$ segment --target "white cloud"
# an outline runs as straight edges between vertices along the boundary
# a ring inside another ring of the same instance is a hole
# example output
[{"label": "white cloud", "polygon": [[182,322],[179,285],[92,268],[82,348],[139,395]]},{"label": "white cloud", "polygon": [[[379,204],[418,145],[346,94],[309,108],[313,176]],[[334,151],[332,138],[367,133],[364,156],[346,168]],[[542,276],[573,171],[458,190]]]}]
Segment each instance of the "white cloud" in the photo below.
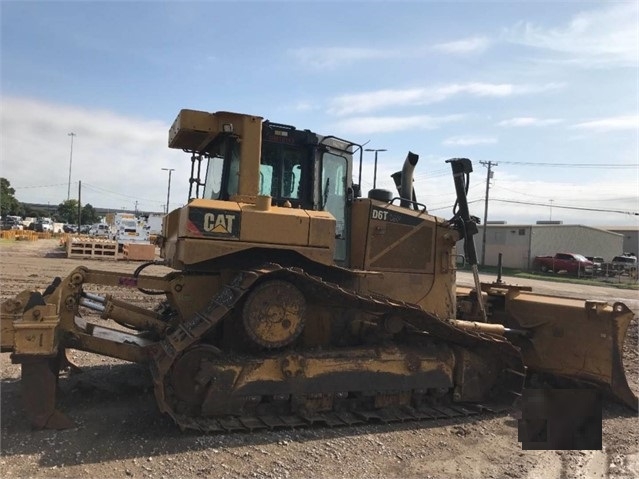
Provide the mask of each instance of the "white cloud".
[{"label": "white cloud", "polygon": [[318,105],[312,102],[308,101],[298,101],[293,105],[293,109],[296,111],[301,112],[306,112],[316,110],[320,109]]},{"label": "white cloud", "polygon": [[517,117],[509,119],[498,122],[498,126],[511,127],[541,126],[546,126],[555,125],[563,122],[563,119],[557,119],[551,118],[547,119],[543,119],[532,117]]},{"label": "white cloud", "polygon": [[166,199],[168,176],[161,168],[174,168],[171,195],[172,208],[186,203],[190,165],[188,157],[184,152],[169,149],[167,145],[169,123],[127,117],[107,111],[94,110],[22,98],[2,97],[1,176],[6,177],[15,189],[19,201],[58,204],[67,199],[70,152],[69,132],[74,132],[71,196],[77,198],[78,180],[82,181],[82,202],[102,207],[134,209],[136,199],[140,210],[147,211],[161,211]]},{"label": "white cloud", "polygon": [[449,42],[437,44],[432,47],[434,50],[446,53],[457,54],[479,53],[484,51],[489,46],[490,42],[486,37],[473,37],[465,39]]},{"label": "white cloud", "polygon": [[367,60],[377,60],[398,57],[400,50],[391,50],[355,47],[326,47],[324,48],[299,48],[290,50],[288,53],[303,65],[311,68],[320,70],[337,68],[360,61]]},{"label": "white cloud", "polygon": [[450,137],[444,140],[441,144],[448,146],[466,146],[479,145],[496,144],[499,140],[495,137],[469,136],[456,136],[454,137]]},{"label": "white cloud", "polygon": [[598,132],[604,132],[616,130],[630,130],[639,131],[639,115],[631,116],[622,116],[605,118],[583,122],[573,125],[573,128]]},{"label": "white cloud", "polygon": [[334,126],[335,129],[353,134],[367,134],[376,133],[393,132],[411,129],[425,129],[430,130],[439,128],[441,125],[462,120],[466,115],[457,114],[436,117],[426,115],[404,116],[355,117],[347,119],[337,122]]},{"label": "white cloud", "polygon": [[[527,180],[521,173],[510,174],[501,169],[502,165],[496,171],[491,192],[490,216],[495,219],[508,219],[510,224],[514,218],[521,223],[550,219],[552,213],[552,220],[560,220],[567,224],[607,225],[612,224],[638,224],[635,216],[616,213],[578,210],[570,207],[633,212],[638,211],[639,205],[636,194],[637,188],[637,179],[631,175],[620,175],[614,172],[593,174],[590,180],[567,181],[565,175],[554,176],[554,181]],[[517,201],[521,203],[510,203],[506,201]]]},{"label": "white cloud", "polygon": [[637,1],[612,3],[604,8],[582,12],[574,16],[568,24],[558,28],[548,28],[530,23],[520,23],[505,32],[504,37],[507,41],[532,47],[550,50],[562,54],[572,63],[587,66],[608,66],[613,65],[636,66],[639,58],[639,31],[638,24],[639,10]]},{"label": "white cloud", "polygon": [[464,39],[436,44],[431,47],[412,46],[401,46],[390,49],[361,47],[305,47],[290,49],[287,53],[303,66],[319,70],[333,69],[364,61],[420,57],[432,50],[452,54],[465,54],[482,52],[489,46],[490,42],[486,37],[477,36]]},{"label": "white cloud", "polygon": [[396,89],[388,89],[337,96],[329,102],[329,113],[337,115],[345,115],[363,113],[379,109],[396,106],[411,106],[429,104],[443,101],[459,95],[466,95],[478,97],[503,97],[542,92],[561,88],[565,85],[558,83],[550,83],[541,85],[527,84],[518,85],[506,83],[497,84],[493,83],[470,82],[461,84],[451,84],[428,88]]},{"label": "white cloud", "polygon": [[[639,211],[639,203],[637,199],[637,175],[619,175],[618,171],[612,171],[607,174],[599,170],[585,179],[574,175],[563,175],[558,173],[566,170],[552,168],[552,172],[548,170],[547,179],[539,180],[531,178],[534,167],[511,167],[496,160],[500,166],[493,170],[494,176],[491,185],[489,213],[488,221],[504,220],[511,225],[533,223],[538,220],[548,220],[551,214],[553,220],[560,220],[567,224],[639,226],[638,220],[636,216],[608,212],[587,211],[562,208],[558,206],[590,208],[598,210],[615,210],[633,212]],[[418,201],[423,202],[439,216],[446,216],[455,201],[454,193],[443,178],[425,174],[417,177],[415,184]],[[470,187],[468,196],[470,213],[482,217],[484,208],[485,184],[486,169],[481,167],[478,162],[473,161],[474,171],[470,177]]]}]

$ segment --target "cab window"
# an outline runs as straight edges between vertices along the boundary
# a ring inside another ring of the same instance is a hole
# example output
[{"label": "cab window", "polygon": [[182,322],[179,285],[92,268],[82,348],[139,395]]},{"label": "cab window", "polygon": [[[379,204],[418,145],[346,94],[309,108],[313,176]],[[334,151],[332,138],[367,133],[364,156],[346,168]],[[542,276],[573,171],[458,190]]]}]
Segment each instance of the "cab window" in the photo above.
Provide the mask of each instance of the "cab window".
[{"label": "cab window", "polygon": [[210,199],[227,199],[238,192],[239,188],[239,180],[240,158],[239,143],[232,141],[223,141],[218,144],[208,160],[207,170],[204,187],[203,198]]},{"label": "cab window", "polygon": [[224,158],[220,156],[215,156],[210,158],[209,157],[204,189],[203,198],[208,199],[220,199],[222,181],[224,165]]}]

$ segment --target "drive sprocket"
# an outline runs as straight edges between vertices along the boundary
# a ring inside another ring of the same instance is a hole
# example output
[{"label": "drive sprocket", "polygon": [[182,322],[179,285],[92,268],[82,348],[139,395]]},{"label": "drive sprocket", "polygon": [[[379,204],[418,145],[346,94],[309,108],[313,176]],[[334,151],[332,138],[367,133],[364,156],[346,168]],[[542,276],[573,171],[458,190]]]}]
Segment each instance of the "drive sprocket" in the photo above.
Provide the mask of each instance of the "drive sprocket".
[{"label": "drive sprocket", "polygon": [[281,280],[268,280],[255,287],[247,296],[242,311],[242,323],[247,334],[254,343],[264,348],[271,349],[287,346],[293,343],[303,331],[304,325],[304,315],[306,307],[306,301],[302,292],[290,282]]}]

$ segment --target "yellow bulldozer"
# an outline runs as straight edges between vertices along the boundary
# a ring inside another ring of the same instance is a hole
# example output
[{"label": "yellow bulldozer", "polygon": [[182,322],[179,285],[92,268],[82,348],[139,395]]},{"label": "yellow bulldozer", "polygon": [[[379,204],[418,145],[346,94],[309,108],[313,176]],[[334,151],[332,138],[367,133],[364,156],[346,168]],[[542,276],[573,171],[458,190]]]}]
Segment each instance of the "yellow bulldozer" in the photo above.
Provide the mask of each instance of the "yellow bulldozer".
[{"label": "yellow bulldozer", "polygon": [[[601,390],[636,410],[637,398],[627,384],[622,362],[622,345],[633,314],[624,304],[540,296],[521,286],[479,282],[473,239],[477,222],[468,211],[466,196],[472,165],[469,159],[449,159],[457,200],[450,220],[434,216],[418,201],[413,186],[413,172],[419,156],[409,152],[401,171],[394,175],[398,193],[376,188],[361,196],[362,146],[333,136],[324,136],[247,114],[182,110],[169,130],[169,147],[186,151],[192,161],[188,204],[167,214],[159,241],[162,263],[173,270],[164,276],[144,275],[145,263],[129,274],[78,267],[63,279],[57,278],[43,291],[25,291],[1,305],[2,347],[22,369],[23,398],[27,416],[35,428],[69,428],[73,422],[54,405],[59,369],[68,366],[65,349],[75,349],[149,365],[159,410],[169,415],[183,430],[226,431],[298,426],[320,423],[330,426],[355,424],[372,420],[398,421],[467,415],[509,408],[519,398],[531,373]],[[105,287],[135,288],[146,294],[158,295],[157,308],[147,309],[94,292]],[[475,288],[456,287],[456,243],[463,238],[465,259],[473,266]]]}]

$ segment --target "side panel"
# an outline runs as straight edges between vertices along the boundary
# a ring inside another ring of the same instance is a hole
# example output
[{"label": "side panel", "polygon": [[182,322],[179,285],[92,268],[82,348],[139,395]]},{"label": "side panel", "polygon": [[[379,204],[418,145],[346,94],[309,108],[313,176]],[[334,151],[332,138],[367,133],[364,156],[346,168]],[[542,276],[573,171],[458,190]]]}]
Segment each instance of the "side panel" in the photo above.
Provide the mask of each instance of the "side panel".
[{"label": "side panel", "polygon": [[368,236],[369,221],[371,202],[365,199],[357,199],[351,205],[351,221],[350,254],[350,268],[364,270],[366,247]]},{"label": "side panel", "polygon": [[335,244],[336,226],[335,220],[330,213],[323,211],[307,211],[310,218],[309,235],[309,245],[314,246],[330,248],[332,250]]},{"label": "side panel", "polygon": [[362,271],[358,281],[358,289],[362,292],[378,293],[400,300],[417,304],[426,310],[442,317],[455,317],[456,302],[454,290],[455,279],[454,250],[458,235],[442,220],[426,214],[368,199],[359,199],[352,204],[352,216],[351,267]]},{"label": "side panel", "polygon": [[273,208],[267,211],[260,211],[252,205],[242,205],[242,231],[239,239],[244,242],[253,242],[286,245],[308,246],[310,219],[307,213],[303,210],[297,210],[289,208]]},{"label": "side panel", "polygon": [[162,256],[167,259],[170,266],[180,270],[186,266],[212,260],[253,248],[265,248],[294,251],[312,260],[326,264],[331,264],[335,245],[335,220],[328,212],[308,212],[301,209],[274,207],[259,208],[251,204],[240,204],[230,201],[195,199],[186,206],[168,215],[164,231],[165,240],[162,249]]},{"label": "side panel", "polygon": [[331,265],[333,260],[332,250],[321,248],[298,246],[286,246],[264,243],[255,243],[204,239],[180,238],[176,246],[174,255],[169,261],[169,266],[175,269],[183,270],[188,266],[194,265],[244,251],[250,255],[250,250],[263,249],[294,251],[311,260],[322,264]]},{"label": "side panel", "polygon": [[[369,209],[359,207],[354,209],[354,227],[361,228],[366,224],[366,234],[364,250],[363,269],[381,271],[410,271],[435,274],[435,250],[436,240],[435,235],[438,222],[436,217],[381,202],[364,200],[360,203],[369,203]],[[355,258],[361,259],[361,252],[358,246],[354,248]],[[367,213],[367,218],[363,218],[363,213]],[[360,234],[353,234],[354,238]]]},{"label": "side panel", "polygon": [[371,210],[371,228],[372,232],[367,247],[367,269],[405,271],[421,271],[429,273],[434,273],[434,247],[435,223],[428,222],[408,215],[373,206]]},{"label": "side panel", "polygon": [[188,207],[188,214],[186,234],[188,236],[212,238],[220,238],[228,240],[239,240],[241,233],[241,211],[237,203],[225,202],[219,206],[220,201],[215,201],[216,208],[191,206]]}]

